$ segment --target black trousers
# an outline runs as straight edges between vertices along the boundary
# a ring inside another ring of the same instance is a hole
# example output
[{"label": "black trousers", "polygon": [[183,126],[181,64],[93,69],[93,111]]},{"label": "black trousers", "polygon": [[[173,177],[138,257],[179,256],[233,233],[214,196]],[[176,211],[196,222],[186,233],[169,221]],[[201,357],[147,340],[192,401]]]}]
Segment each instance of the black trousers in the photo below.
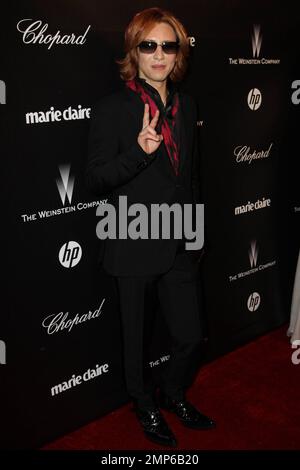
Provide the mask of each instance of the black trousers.
[{"label": "black trousers", "polygon": [[117,277],[120,301],[124,348],[124,359],[126,386],[129,394],[138,406],[145,409],[151,409],[154,405],[152,384],[145,384],[143,351],[145,301],[147,289],[154,287],[157,291],[160,308],[166,322],[172,343],[170,358],[166,365],[160,386],[171,398],[182,398],[186,385],[186,381],[190,375],[202,337],[202,331],[200,319],[197,285],[199,263],[192,252],[178,252],[173,266],[168,272],[156,276],[138,277]]}]

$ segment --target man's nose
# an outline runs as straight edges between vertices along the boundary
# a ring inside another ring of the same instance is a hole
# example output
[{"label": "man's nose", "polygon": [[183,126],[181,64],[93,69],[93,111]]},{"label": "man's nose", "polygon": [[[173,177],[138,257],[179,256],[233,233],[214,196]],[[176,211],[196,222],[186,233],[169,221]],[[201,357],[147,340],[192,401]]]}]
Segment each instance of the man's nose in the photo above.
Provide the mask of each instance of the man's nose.
[{"label": "man's nose", "polygon": [[164,53],[161,45],[158,45],[155,52],[154,56],[158,58],[163,57],[164,55]]}]

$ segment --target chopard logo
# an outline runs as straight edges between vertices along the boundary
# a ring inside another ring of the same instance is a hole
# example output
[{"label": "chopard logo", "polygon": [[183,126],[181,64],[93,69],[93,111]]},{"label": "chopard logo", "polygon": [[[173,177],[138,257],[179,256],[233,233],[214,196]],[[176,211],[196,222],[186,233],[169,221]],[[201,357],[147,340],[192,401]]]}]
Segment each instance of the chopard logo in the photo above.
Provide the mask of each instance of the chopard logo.
[{"label": "chopard logo", "polygon": [[80,315],[77,313],[74,318],[68,318],[69,312],[61,312],[57,314],[52,314],[48,316],[43,320],[42,325],[47,330],[47,334],[50,335],[60,332],[67,329],[69,333],[75,324],[77,325],[93,319],[97,318],[101,315],[102,311],[101,310],[103,305],[105,301],[105,297],[101,303],[99,307],[94,312],[90,311],[88,313]]},{"label": "chopard logo", "polygon": [[23,36],[23,44],[37,44],[35,43],[47,45],[49,51],[54,44],[65,45],[70,45],[68,44],[77,45],[83,45],[86,41],[86,37],[91,25],[88,26],[84,34],[76,36],[74,33],[70,34],[64,34],[63,36],[59,30],[53,35],[49,34],[44,34],[48,28],[48,22],[43,25],[41,20],[34,21],[31,19],[21,19],[17,24],[17,29]]},{"label": "chopard logo", "polygon": [[234,150],[234,155],[236,158],[236,162],[238,163],[245,162],[249,164],[251,164],[253,160],[264,159],[269,157],[271,149],[273,145],[273,141],[267,150],[263,150],[259,151],[255,150],[251,151],[249,146],[237,146]]}]

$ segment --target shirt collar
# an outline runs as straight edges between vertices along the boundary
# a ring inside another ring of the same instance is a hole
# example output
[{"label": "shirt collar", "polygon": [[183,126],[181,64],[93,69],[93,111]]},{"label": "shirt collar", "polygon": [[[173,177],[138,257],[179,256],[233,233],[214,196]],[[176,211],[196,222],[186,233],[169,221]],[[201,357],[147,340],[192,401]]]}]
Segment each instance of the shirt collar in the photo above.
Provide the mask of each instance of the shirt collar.
[{"label": "shirt collar", "polygon": [[[163,105],[159,92],[143,78],[136,76],[136,80],[150,93],[155,100],[157,102],[163,106]],[[167,81],[167,87],[168,93],[167,97],[166,106],[167,107],[172,103],[174,94],[176,93],[177,89],[177,85],[168,78]]]}]

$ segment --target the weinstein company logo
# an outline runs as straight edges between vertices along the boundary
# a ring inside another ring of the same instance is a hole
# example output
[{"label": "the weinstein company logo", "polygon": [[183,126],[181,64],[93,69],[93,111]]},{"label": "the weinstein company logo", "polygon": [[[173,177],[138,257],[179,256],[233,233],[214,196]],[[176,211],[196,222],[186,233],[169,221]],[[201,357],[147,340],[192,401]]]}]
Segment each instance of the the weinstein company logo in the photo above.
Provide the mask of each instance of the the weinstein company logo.
[{"label": "the weinstein company logo", "polygon": [[262,39],[263,37],[261,31],[260,25],[255,24],[253,27],[253,31],[251,36],[252,54],[253,58],[249,58],[241,57],[235,58],[229,57],[229,64],[231,65],[280,65],[280,59],[260,57],[261,50],[262,46]]},{"label": "the weinstein company logo", "polygon": [[2,340],[0,340],[0,363],[1,365],[5,365],[6,363],[6,343]]},{"label": "the weinstein company logo", "polygon": [[237,163],[246,163],[250,164],[255,160],[259,160],[268,158],[270,156],[270,152],[273,145],[273,141],[268,148],[269,149],[257,151],[258,150],[251,150],[250,146],[239,146],[235,147],[234,152],[235,159]]},{"label": "the weinstein company logo", "polygon": [[262,41],[262,36],[260,30],[260,25],[254,25],[254,31],[252,37],[252,46],[253,58],[258,58],[260,54],[260,52]]},{"label": "the weinstein company logo", "polygon": [[253,274],[271,267],[275,266],[277,260],[273,260],[264,264],[261,264],[257,265],[258,257],[258,250],[257,243],[254,239],[254,241],[251,241],[249,250],[248,251],[250,267],[252,268],[249,270],[232,275],[229,276],[229,281],[232,282],[242,278]]},{"label": "the weinstein company logo", "polygon": [[41,44],[48,45],[48,49],[49,51],[54,44],[65,45],[83,45],[86,41],[86,37],[91,25],[89,25],[83,34],[76,36],[74,33],[70,34],[64,34],[63,36],[59,30],[53,35],[49,34],[45,34],[48,28],[48,24],[46,23],[43,25],[41,20],[34,21],[31,19],[21,19],[17,24],[17,30],[22,33],[23,39],[23,44]]},{"label": "the weinstein company logo", "polygon": [[4,81],[2,80],[0,80],[0,104],[6,104],[6,85]]},{"label": "the weinstein company logo", "polygon": [[63,207],[58,208],[50,210],[40,210],[36,213],[26,214],[21,215],[23,222],[30,222],[38,220],[74,212],[88,209],[97,207],[101,204],[106,204],[108,199],[97,201],[79,202],[75,205],[71,205],[73,193],[75,176],[70,175],[70,171],[71,165],[67,164],[58,166],[60,177],[56,179],[56,184],[60,197]]},{"label": "the weinstein company logo", "polygon": [[251,268],[256,267],[258,254],[258,249],[256,245],[256,241],[252,241],[250,245],[249,252],[249,259]]},{"label": "the weinstein company logo", "polygon": [[62,203],[65,206],[66,196],[70,205],[72,202],[72,197],[74,185],[74,177],[70,175],[70,169],[71,165],[61,165],[60,167],[59,165],[60,178],[56,179],[56,182]]}]

